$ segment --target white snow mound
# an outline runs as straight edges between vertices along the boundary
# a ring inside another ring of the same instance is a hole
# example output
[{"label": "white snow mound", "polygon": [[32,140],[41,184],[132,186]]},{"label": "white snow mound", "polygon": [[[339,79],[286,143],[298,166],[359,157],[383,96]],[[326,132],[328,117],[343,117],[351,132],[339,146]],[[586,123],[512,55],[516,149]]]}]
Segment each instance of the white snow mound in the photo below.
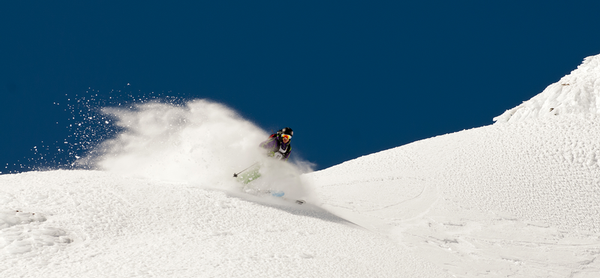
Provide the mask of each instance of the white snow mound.
[{"label": "white snow mound", "polygon": [[562,78],[557,82],[547,87],[543,92],[524,102],[520,105],[505,112],[501,115],[493,119],[497,123],[512,122],[545,117],[554,117],[569,114],[573,114],[586,117],[600,115],[600,55],[586,57],[583,62],[578,68]]}]

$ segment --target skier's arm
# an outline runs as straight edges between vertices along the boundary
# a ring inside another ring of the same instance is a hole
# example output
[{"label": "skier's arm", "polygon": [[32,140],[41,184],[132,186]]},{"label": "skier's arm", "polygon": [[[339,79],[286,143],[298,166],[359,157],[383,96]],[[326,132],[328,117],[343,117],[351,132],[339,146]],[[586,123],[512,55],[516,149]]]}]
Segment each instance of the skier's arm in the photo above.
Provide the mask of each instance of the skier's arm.
[{"label": "skier's arm", "polygon": [[272,150],[277,144],[276,143],[276,139],[272,138],[270,139],[265,141],[259,144],[260,147],[268,150]]}]

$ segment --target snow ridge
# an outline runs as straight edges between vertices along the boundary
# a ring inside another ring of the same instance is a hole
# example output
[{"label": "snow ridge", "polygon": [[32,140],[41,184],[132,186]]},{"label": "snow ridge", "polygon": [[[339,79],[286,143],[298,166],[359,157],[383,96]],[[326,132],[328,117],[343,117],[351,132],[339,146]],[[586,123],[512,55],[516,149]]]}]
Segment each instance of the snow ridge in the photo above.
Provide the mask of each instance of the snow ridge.
[{"label": "snow ridge", "polygon": [[500,123],[513,122],[546,117],[560,116],[568,114],[589,117],[594,117],[600,114],[600,55],[585,58],[583,62],[578,68],[562,78],[557,82],[547,87],[544,91],[518,106],[509,110],[494,118],[495,123]]}]

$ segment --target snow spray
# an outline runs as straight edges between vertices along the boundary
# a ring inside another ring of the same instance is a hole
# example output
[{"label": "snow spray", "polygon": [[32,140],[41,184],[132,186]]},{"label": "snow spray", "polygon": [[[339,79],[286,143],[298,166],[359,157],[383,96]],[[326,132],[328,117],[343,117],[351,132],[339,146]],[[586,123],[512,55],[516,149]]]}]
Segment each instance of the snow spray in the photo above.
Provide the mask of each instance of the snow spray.
[{"label": "snow spray", "polygon": [[113,129],[118,130],[114,136],[99,143],[85,156],[77,160],[76,165],[136,177],[176,182],[184,182],[208,188],[217,188],[223,190],[232,190],[242,186],[232,177],[232,173],[257,162],[264,166],[260,169],[264,174],[259,181],[253,182],[253,186],[263,189],[281,190],[292,196],[303,195],[303,190],[298,176],[307,169],[300,169],[302,164],[280,162],[266,156],[264,150],[257,146],[270,135],[251,122],[242,118],[238,113],[224,105],[206,100],[191,100],[175,104],[155,101],[119,107],[106,107],[101,109],[101,114],[113,123]]}]

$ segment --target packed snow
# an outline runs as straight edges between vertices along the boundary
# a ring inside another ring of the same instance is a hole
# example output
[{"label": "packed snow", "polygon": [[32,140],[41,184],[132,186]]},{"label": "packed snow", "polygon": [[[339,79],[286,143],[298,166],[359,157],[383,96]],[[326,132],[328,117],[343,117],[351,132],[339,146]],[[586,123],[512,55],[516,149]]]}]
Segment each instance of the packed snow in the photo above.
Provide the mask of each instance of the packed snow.
[{"label": "packed snow", "polygon": [[[93,154],[78,163],[95,166],[98,170],[85,170],[33,172],[0,176],[0,277],[542,277],[600,277],[600,189],[600,56],[588,57],[580,67],[538,95],[497,117],[495,124],[431,138],[362,157],[317,172],[310,171],[310,164],[299,158],[288,164],[272,162],[255,147],[269,135],[225,106],[202,100],[179,106],[156,103],[144,104],[128,110],[108,108],[103,112],[113,116],[124,130],[119,136],[102,144]],[[258,160],[262,165],[263,177],[243,187],[231,175]],[[261,190],[276,189],[286,193],[282,198],[247,190],[249,186]],[[307,201],[303,205],[293,202],[298,199]],[[301,128],[296,128],[296,136],[301,136]]]}]

